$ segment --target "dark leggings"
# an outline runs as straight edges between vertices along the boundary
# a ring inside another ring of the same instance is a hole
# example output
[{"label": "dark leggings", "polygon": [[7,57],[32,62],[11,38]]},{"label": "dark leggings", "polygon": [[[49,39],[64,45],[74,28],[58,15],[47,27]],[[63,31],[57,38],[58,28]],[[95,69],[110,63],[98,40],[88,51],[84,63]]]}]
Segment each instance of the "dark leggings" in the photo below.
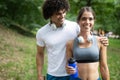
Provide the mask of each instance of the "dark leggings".
[{"label": "dark leggings", "polygon": [[64,76],[58,77],[47,74],[47,76],[46,80],[70,80],[70,76]]}]

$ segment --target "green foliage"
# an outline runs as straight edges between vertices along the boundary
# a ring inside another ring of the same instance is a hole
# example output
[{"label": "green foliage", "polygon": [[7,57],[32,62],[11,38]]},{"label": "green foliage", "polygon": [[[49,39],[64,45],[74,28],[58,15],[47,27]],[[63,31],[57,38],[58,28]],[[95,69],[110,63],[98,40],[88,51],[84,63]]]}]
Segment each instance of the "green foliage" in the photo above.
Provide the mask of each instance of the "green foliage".
[{"label": "green foliage", "polygon": [[10,23],[12,23],[11,20],[10,20],[6,17],[0,17],[0,24],[4,25],[5,26],[10,26]]},{"label": "green foliage", "polygon": [[[43,25],[44,21],[45,21],[42,16],[41,11],[41,3],[44,1],[40,0],[1,0],[0,3],[0,12],[1,10],[0,17],[0,23],[3,24],[2,22],[6,22],[5,24],[9,24],[9,25],[13,23],[7,23],[7,19],[8,20],[9,20],[15,23],[16,25],[16,23],[22,26],[24,26],[30,30],[33,30],[31,29],[36,28],[36,26],[32,26],[31,28],[31,24],[35,23],[33,24]],[[4,20],[3,18],[8,18]],[[39,21],[43,20],[42,21],[42,22]]]},{"label": "green foliage", "polygon": [[[30,30],[34,30],[35,31],[49,21],[47,21],[43,18],[42,13],[41,7],[43,3],[44,0],[1,0],[0,3],[0,24],[3,24],[9,26],[12,24],[16,24],[24,27]],[[94,10],[96,14],[96,21],[95,25],[97,25],[97,27],[96,29],[100,28],[107,32],[110,31],[114,32],[115,34],[120,35],[120,31],[117,31],[120,29],[119,24],[120,26],[120,0],[69,0],[71,9],[70,10],[67,15],[67,19],[74,21],[76,21],[76,18],[78,13],[81,8],[81,7],[86,6],[91,6]]]},{"label": "green foliage", "polygon": [[114,14],[115,18],[113,28],[114,28],[113,32],[118,35],[120,36],[120,30],[119,32],[120,28],[120,2],[118,2],[118,4],[117,2],[114,10]]},{"label": "green foliage", "polygon": [[77,16],[78,13],[81,8],[81,7],[86,6],[91,6],[94,10],[96,14],[96,21],[95,25],[98,27],[94,29],[98,29],[100,28],[107,32],[110,31],[114,32],[116,34],[120,35],[119,31],[117,30],[120,30],[120,26],[119,28],[120,22],[119,24],[120,20],[120,7],[119,9],[120,5],[120,1],[118,0],[70,0],[71,9],[69,13],[67,14],[69,14],[69,18],[73,18],[71,19],[75,20],[75,17],[72,16]]}]

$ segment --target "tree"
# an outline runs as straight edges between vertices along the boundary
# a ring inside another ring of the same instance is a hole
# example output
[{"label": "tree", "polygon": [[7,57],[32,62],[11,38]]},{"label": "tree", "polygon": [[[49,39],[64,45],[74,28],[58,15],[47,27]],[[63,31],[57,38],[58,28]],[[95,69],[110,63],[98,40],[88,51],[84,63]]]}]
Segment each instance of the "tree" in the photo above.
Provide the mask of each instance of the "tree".
[{"label": "tree", "polygon": [[[117,34],[119,33],[118,29],[119,30],[120,19],[119,21],[120,17],[120,8],[118,6],[120,5],[120,1],[118,0],[70,0],[71,10],[70,10],[68,18],[73,18],[71,19],[76,20],[76,17],[75,17],[78,13],[79,9],[84,6],[91,6],[94,10],[96,14],[96,18],[95,29],[99,29],[100,28],[104,30],[106,32],[111,31]],[[113,30],[113,27],[117,27],[115,28]]]},{"label": "tree", "polygon": [[[3,13],[0,13],[0,22],[2,23],[6,23],[10,25],[11,24],[18,24],[27,28],[31,30],[34,29],[34,25],[33,24],[35,24],[42,25],[45,21],[42,16],[41,11],[41,7],[40,9],[42,1],[43,0],[1,0],[0,3],[0,11]],[[40,22],[41,21],[43,22]],[[32,28],[31,26],[32,25]]]},{"label": "tree", "polygon": [[[15,23],[25,27],[31,30],[35,29],[36,28],[35,26],[41,27],[42,26],[47,22],[43,17],[42,14],[41,6],[44,0],[1,0],[0,3],[0,23],[4,23],[9,26],[10,23]],[[99,29],[100,28],[107,32],[110,31],[114,32],[115,33],[120,35],[119,31],[118,31],[120,28],[119,29],[120,21],[120,0],[69,0],[71,9],[70,10],[67,15],[67,19],[74,21],[76,21],[77,14],[81,7],[86,6],[91,6],[94,10],[96,14],[96,18],[95,29]]]}]

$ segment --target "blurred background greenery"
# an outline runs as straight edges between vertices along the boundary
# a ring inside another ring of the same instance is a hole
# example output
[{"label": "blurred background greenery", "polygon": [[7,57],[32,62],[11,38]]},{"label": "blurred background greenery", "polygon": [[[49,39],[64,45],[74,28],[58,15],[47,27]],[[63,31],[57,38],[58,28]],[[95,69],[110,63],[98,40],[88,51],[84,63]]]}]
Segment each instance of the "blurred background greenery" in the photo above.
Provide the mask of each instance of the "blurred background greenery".
[{"label": "blurred background greenery", "polygon": [[[35,60],[36,50],[36,44],[35,37],[36,31],[49,21],[44,19],[42,15],[42,11],[41,8],[44,0],[0,0],[0,80],[37,80],[36,64]],[[101,29],[105,31],[105,33],[110,32],[115,36],[109,38],[108,55],[108,63],[110,71],[110,74],[111,80],[120,80],[120,76],[119,78],[120,72],[120,30],[120,0],[69,0],[71,9],[70,10],[67,14],[66,18],[73,21],[76,21],[76,17],[80,8],[84,6],[91,6],[94,10],[96,14],[96,17],[95,30],[97,30]],[[43,73],[44,75],[46,74],[47,62],[47,55],[45,55],[46,60],[45,61]]]},{"label": "blurred background greenery", "polygon": [[[0,0],[0,24],[2,24],[8,27],[13,28],[18,27],[26,30],[26,29],[35,33],[37,29],[44,25],[44,24],[48,22],[44,18],[43,20],[42,12],[41,8],[44,0]],[[76,17],[81,7],[86,6],[91,6],[94,10],[97,16],[95,26],[95,30],[101,29],[105,31],[105,33],[110,32],[112,32],[117,35],[120,35],[120,17],[120,0],[69,0],[71,9],[70,10],[68,13],[66,18],[73,21],[76,21]]]}]

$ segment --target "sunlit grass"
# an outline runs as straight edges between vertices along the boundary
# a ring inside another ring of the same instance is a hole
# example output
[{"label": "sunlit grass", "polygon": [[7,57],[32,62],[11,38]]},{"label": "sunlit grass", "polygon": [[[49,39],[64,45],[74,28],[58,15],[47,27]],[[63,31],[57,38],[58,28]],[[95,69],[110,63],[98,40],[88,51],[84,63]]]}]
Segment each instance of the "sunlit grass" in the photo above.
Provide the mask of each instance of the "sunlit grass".
[{"label": "sunlit grass", "polygon": [[110,39],[109,43],[111,44],[108,46],[108,62],[110,73],[111,80],[120,80],[120,75],[119,77],[120,73],[120,39]]},{"label": "sunlit grass", "polygon": [[6,28],[4,28],[0,26],[0,63],[1,61],[0,66],[0,80],[35,80],[37,79],[36,74],[36,66],[35,62],[36,48],[35,38],[26,37],[18,34],[19,33],[17,33]]},{"label": "sunlit grass", "polygon": [[[6,28],[0,26],[0,80],[37,80],[36,62],[35,60],[36,52],[36,44],[35,37],[29,37],[23,36],[17,33]],[[120,76],[119,78],[120,72],[120,43],[120,39],[109,39],[108,54],[108,65],[109,67],[111,80],[120,80]],[[46,72],[47,64],[47,60],[45,60],[45,64],[44,66],[43,73],[45,76]],[[47,55],[45,55],[45,59],[47,59]]]}]

